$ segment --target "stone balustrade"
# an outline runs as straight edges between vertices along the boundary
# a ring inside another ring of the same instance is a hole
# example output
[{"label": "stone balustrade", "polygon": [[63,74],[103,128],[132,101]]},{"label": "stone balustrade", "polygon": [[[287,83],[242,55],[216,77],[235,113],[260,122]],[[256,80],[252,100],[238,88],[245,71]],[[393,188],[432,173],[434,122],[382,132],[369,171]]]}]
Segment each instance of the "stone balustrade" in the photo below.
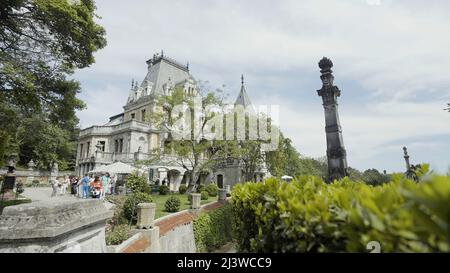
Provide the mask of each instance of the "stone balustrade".
[{"label": "stone balustrade", "polygon": [[6,207],[0,217],[0,252],[18,253],[41,252],[106,252],[105,235],[105,230],[106,220],[112,217],[113,211],[107,209],[100,200],[54,200],[49,201],[43,201]]}]

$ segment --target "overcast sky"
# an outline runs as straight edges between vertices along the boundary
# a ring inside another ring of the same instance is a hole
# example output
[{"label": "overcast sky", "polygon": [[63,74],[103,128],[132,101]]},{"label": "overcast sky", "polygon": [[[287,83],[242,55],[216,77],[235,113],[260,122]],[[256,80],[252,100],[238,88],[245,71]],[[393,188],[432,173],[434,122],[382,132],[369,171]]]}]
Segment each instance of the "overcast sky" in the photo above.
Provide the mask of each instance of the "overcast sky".
[{"label": "overcast sky", "polygon": [[132,78],[141,82],[146,74],[146,60],[163,49],[165,54],[183,63],[189,62],[191,72],[197,80],[208,81],[211,87],[225,86],[233,101],[239,92],[241,74],[245,75],[246,88],[253,104],[276,104],[280,106],[280,128],[303,155],[317,157],[325,155],[326,148],[322,102],[316,91],[321,85],[318,61],[324,56],[331,58],[334,64],[335,83],[341,90],[339,109],[348,162],[350,166],[363,170],[369,168],[391,171],[404,171],[403,146],[408,146],[412,163],[429,162],[434,170],[446,172],[450,165],[450,114],[442,110],[450,99],[450,16],[450,1],[372,0],[325,1],[263,1],[145,0],[122,1],[116,0],[97,0],[99,22],[107,31],[108,46],[96,53],[96,63],[90,67],[76,72],[74,77],[82,83],[82,92],[79,97],[87,103],[87,109],[78,113],[82,128],[104,124],[110,116],[121,112],[127,98]]}]

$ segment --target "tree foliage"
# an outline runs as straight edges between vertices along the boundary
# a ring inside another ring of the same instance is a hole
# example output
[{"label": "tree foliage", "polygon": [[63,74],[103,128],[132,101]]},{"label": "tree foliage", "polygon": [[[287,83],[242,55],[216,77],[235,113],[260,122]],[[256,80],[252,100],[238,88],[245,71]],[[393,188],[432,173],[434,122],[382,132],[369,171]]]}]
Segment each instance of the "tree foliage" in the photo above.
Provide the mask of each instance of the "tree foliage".
[{"label": "tree foliage", "polygon": [[[21,163],[25,164],[32,157],[42,168],[57,161],[61,167],[69,166],[74,156],[73,150],[78,132],[76,126],[79,122],[74,112],[84,108],[84,103],[75,96],[81,91],[79,83],[68,78],[74,69],[87,67],[94,62],[93,52],[106,46],[105,30],[93,20],[96,18],[94,1],[90,0],[71,1],[63,0],[5,0],[0,3],[0,144],[0,162],[11,152],[19,153]],[[29,131],[36,127],[39,131]]]}]

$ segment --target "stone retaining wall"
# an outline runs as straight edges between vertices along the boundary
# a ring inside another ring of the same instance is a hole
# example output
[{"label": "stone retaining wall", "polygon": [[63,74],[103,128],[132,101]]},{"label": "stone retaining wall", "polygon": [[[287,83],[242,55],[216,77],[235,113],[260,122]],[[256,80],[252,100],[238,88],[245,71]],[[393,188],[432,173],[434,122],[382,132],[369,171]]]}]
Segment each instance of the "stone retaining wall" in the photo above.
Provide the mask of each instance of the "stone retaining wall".
[{"label": "stone retaining wall", "polygon": [[120,253],[195,253],[196,251],[195,240],[193,228],[193,220],[200,212],[213,210],[219,208],[225,204],[224,202],[215,201],[204,205],[198,210],[185,210],[162,217],[155,220],[153,228],[146,230],[133,230],[136,234],[118,246],[108,246],[109,252]]}]

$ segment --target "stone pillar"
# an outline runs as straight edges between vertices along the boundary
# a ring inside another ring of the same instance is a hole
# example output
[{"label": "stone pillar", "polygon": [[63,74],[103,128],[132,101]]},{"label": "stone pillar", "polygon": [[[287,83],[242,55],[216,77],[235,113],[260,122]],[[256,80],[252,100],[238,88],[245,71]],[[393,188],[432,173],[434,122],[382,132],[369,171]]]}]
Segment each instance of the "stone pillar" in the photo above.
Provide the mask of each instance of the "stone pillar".
[{"label": "stone pillar", "polygon": [[339,97],[341,92],[338,87],[333,85],[334,76],[331,69],[333,65],[332,61],[325,57],[319,62],[320,71],[322,75],[320,77],[323,84],[321,89],[317,91],[318,95],[322,97],[323,104],[325,115],[327,150],[328,168],[328,180],[331,181],[348,176],[346,154],[343,141],[342,131],[339,118],[338,109],[337,97]]},{"label": "stone pillar", "polygon": [[154,203],[139,203],[137,206],[137,228],[142,229],[148,229],[153,227],[153,223],[155,215],[156,208],[156,204]]},{"label": "stone pillar", "polygon": [[197,193],[191,193],[191,209],[199,209],[201,205],[201,194]]},{"label": "stone pillar", "polygon": [[227,193],[231,193],[231,185],[226,185],[226,191]]},{"label": "stone pillar", "polygon": [[219,189],[218,194],[218,201],[221,202],[225,202],[227,197],[227,190],[225,189]]},{"label": "stone pillar", "polygon": [[406,171],[409,172],[411,168],[410,161],[409,162],[409,157],[407,149],[407,147],[403,147],[404,155],[405,162],[406,166]]}]

